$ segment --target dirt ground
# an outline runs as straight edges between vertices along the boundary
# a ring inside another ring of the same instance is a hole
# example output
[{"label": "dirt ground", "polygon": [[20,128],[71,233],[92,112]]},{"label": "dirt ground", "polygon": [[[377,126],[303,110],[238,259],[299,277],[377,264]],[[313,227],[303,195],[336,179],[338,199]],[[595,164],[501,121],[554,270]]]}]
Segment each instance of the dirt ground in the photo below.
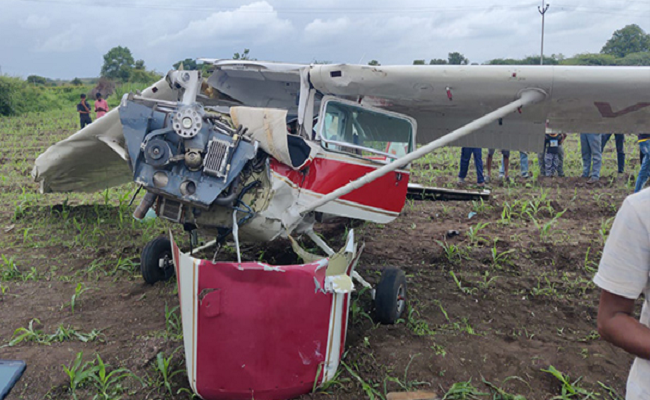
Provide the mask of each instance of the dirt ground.
[{"label": "dirt ground", "polygon": [[[377,282],[382,267],[395,265],[406,271],[410,306],[400,323],[390,326],[375,324],[369,291],[355,294],[344,361],[334,382],[300,399],[342,399],[383,398],[387,392],[419,389],[436,391],[441,397],[507,399],[514,393],[529,399],[551,399],[569,388],[578,391],[574,398],[587,398],[622,399],[631,357],[600,339],[595,329],[599,292],[591,282],[613,217],[626,194],[631,193],[632,174],[616,174],[613,168],[615,153],[607,151],[601,183],[591,187],[581,178],[577,139],[567,144],[567,178],[516,179],[512,184],[493,183],[491,199],[485,202],[444,202],[408,201],[399,219],[384,225],[336,220],[319,227],[337,246],[348,228],[353,227],[367,244],[357,270],[371,282]],[[102,394],[91,384],[76,391],[77,398],[131,398],[136,399],[191,398],[184,372],[169,378],[169,391],[156,363],[159,352],[170,360],[170,372],[184,369],[179,332],[175,281],[147,286],[137,272],[140,251],[148,240],[166,231],[160,220],[139,225],[131,220],[128,202],[132,187],[94,195],[38,195],[28,176],[35,155],[65,131],[31,146],[29,154],[18,152],[5,156],[0,171],[7,177],[0,187],[3,203],[0,209],[0,289],[0,359],[25,359],[29,368],[8,399],[73,399],[65,369],[80,352],[85,363],[100,357],[114,371],[124,367],[132,374],[110,382],[111,387]],[[457,148],[414,165],[414,180],[430,185],[451,186],[455,182]],[[99,330],[93,339],[56,341],[49,336],[62,326],[86,334]],[[268,248],[248,247],[248,257],[256,259],[262,250],[278,262],[289,249],[280,241]],[[31,323],[34,334],[10,346]],[[569,379],[566,385],[548,371],[556,369]],[[626,171],[634,171],[639,161],[633,160]],[[10,132],[0,130],[0,139],[7,140]],[[464,397],[453,391],[468,389]],[[630,138],[630,154],[636,154]],[[14,264],[20,273],[10,273]],[[519,160],[513,160],[513,172]]]}]

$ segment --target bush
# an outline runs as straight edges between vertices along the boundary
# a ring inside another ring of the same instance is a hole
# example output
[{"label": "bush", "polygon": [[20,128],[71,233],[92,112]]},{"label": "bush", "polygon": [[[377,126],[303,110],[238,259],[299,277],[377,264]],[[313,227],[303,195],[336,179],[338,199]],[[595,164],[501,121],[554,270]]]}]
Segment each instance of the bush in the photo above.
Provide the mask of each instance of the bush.
[{"label": "bush", "polygon": [[19,78],[4,76],[0,76],[0,115],[5,116],[16,115],[34,111],[44,111],[74,106],[78,100],[80,94],[88,92],[90,88],[86,86],[62,86],[52,87],[31,85]]}]

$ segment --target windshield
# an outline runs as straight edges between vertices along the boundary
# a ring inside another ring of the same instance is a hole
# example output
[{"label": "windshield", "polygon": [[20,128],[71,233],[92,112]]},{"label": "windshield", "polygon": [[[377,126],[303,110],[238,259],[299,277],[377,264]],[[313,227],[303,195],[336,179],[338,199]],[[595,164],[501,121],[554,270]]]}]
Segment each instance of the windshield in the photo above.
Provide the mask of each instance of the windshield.
[{"label": "windshield", "polygon": [[[409,119],[395,115],[372,110],[359,106],[347,104],[335,101],[328,101],[322,121],[321,137],[324,147],[329,149],[346,152],[374,159],[385,159],[389,156],[400,157],[412,151],[414,128]],[[377,155],[384,156],[378,158]]]}]

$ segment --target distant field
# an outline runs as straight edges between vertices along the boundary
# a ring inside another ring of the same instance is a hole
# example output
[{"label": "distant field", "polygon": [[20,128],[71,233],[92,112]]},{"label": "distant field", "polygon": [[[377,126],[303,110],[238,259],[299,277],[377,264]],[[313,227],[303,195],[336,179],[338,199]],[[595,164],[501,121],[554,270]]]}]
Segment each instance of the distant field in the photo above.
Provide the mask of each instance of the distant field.
[{"label": "distant field", "polygon": [[[624,175],[617,174],[613,139],[606,149],[601,184],[592,188],[582,179],[577,135],[568,140],[565,169],[569,178],[537,179],[536,155],[530,154],[532,178],[492,184],[492,200],[485,202],[407,202],[401,217],[392,224],[381,225],[340,220],[321,227],[337,244],[351,225],[360,233],[367,246],[359,266],[360,274],[375,282],[383,265],[396,265],[407,272],[411,303],[404,319],[392,327],[373,323],[369,292],[359,291],[352,302],[346,355],[335,379],[304,399],[384,399],[388,392],[419,389],[432,390],[449,399],[579,399],[622,399],[631,358],[600,339],[596,331],[597,291],[591,281],[618,206],[634,186],[633,173],[638,167],[638,150],[631,137],[627,142],[629,164]],[[66,109],[0,119],[0,316],[0,358],[25,359],[29,368],[9,399],[44,399],[191,398],[185,373],[175,280],[150,286],[142,282],[138,268],[140,250],[150,239],[167,232],[168,226],[157,219],[141,223],[131,219],[133,184],[92,194],[38,194],[30,175],[35,158],[50,145],[77,131],[78,119],[73,105]],[[412,180],[427,185],[454,186],[458,169],[459,149],[444,149],[414,164]],[[246,258],[257,259],[268,250],[255,246],[245,248]],[[517,176],[519,156],[513,152],[511,175]],[[85,370],[98,377],[94,384],[81,379]],[[101,380],[101,360],[112,377]],[[446,238],[447,230],[460,230],[460,236]],[[174,228],[183,245],[188,242],[182,232]],[[472,164],[467,182],[475,180]]]}]

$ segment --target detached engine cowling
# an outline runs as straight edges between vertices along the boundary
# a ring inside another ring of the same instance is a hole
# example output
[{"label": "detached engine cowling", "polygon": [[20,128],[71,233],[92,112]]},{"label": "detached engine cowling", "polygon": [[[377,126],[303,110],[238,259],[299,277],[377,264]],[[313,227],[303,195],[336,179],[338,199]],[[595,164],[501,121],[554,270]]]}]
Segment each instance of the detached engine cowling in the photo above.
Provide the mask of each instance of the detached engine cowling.
[{"label": "detached engine cowling", "polygon": [[229,187],[257,152],[257,143],[244,136],[242,131],[234,129],[217,115],[205,113],[202,105],[195,101],[201,82],[200,71],[176,71],[169,74],[167,79],[173,88],[184,89],[181,102],[152,102],[132,94],[124,98],[120,107],[120,116],[135,182],[141,185],[152,195],[146,196],[136,213],[135,217],[143,217],[158,195],[176,204],[176,210],[168,210],[163,215],[180,223],[181,203],[207,210],[221,195],[237,189]]}]

